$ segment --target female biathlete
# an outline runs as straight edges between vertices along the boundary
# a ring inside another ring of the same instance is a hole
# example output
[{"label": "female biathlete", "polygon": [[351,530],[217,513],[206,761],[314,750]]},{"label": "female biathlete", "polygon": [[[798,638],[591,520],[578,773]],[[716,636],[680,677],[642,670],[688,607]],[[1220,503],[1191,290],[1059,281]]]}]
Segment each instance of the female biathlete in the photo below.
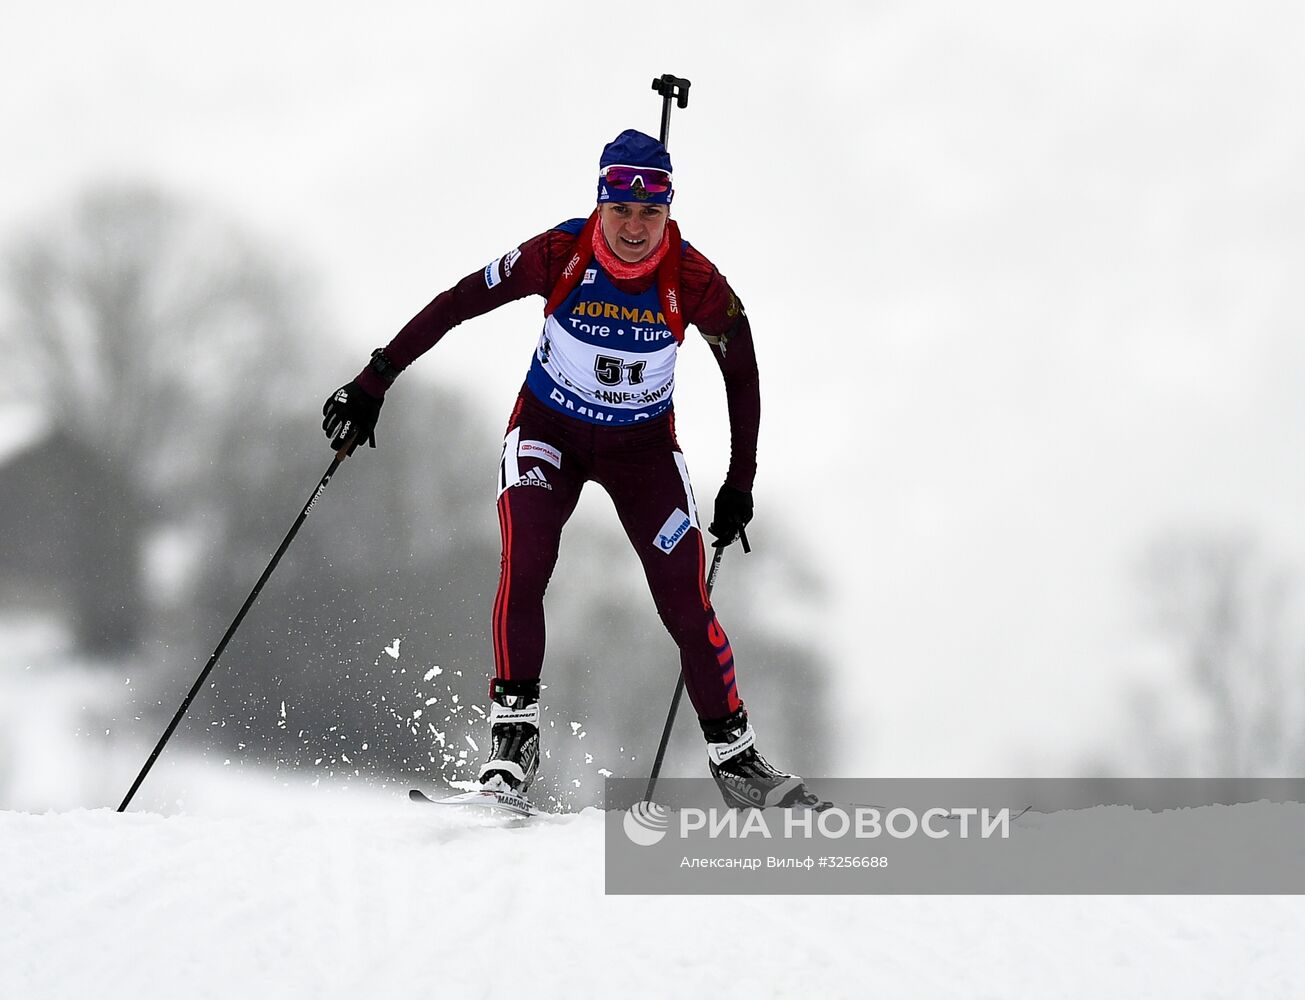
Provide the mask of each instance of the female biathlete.
[{"label": "female biathlete", "polygon": [[492,619],[495,673],[490,686],[491,748],[478,776],[485,787],[527,792],[540,764],[540,677],[544,651],[544,593],[558,555],[560,535],[586,481],[595,481],[610,494],[628,538],[639,556],[659,615],[679,648],[686,687],[705,736],[710,771],[730,806],[784,806],[814,800],[799,777],[774,769],[756,750],[754,733],[738,691],[734,658],[704,585],[705,554],[698,514],[683,456],[676,441],[672,400],[676,355],[690,323],[705,337],[725,380],[732,458],[709,527],[718,548],[734,542],[751,519],[760,406],[757,368],[747,314],[724,278],[707,258],[683,241],[668,213],[673,193],[671,160],[661,141],[629,129],[602,149],[595,212],[537,235],[437,296],[324,405],[323,428],[336,449],[365,442],[375,448],[374,428],[387,389],[397,376],[457,324],[529,294],[546,298],[543,330],[508,425],[499,465],[497,504],[502,536],[501,574]]}]

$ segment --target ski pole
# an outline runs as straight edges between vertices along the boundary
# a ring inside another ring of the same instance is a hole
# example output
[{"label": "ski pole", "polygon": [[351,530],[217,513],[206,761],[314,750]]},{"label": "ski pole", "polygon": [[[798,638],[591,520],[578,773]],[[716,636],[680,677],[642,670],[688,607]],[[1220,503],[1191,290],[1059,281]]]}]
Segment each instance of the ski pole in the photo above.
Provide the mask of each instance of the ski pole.
[{"label": "ski pole", "polygon": [[[663,102],[660,131],[660,140],[664,146],[668,144],[672,99],[681,108],[687,108],[689,90],[691,83],[688,79],[678,78],[671,74],[665,74],[652,81],[652,89],[662,96]],[[645,802],[651,800],[685,685],[682,669],[678,674],[676,687],[671,703],[644,797]],[[724,545],[716,549],[706,583],[706,593],[710,596],[724,551]],[[750,551],[745,531],[740,528],[740,537],[745,553]]]},{"label": "ski pole", "polygon": [[283,540],[193,685],[116,811],[124,812],[151,769],[210,673],[298,531],[341,463],[350,453],[353,443],[352,438],[337,451],[333,460]]},{"label": "ski pole", "polygon": [[[644,798],[645,802],[651,801],[680,701],[684,692],[685,684],[682,668],[677,678],[677,683],[651,772]],[[706,581],[706,591],[709,597],[712,592],[725,547],[717,547]],[[740,530],[740,539],[744,546],[745,553],[750,551],[744,531]]]},{"label": "ski pole", "polygon": [[[668,144],[670,120],[673,99],[680,108],[687,108],[690,81],[670,74],[664,74],[652,81],[652,89],[662,97],[662,109],[659,138],[664,147]],[[677,678],[677,683],[651,773],[644,800],[650,802],[684,688],[682,669]],[[707,594],[710,595],[723,553],[723,547],[716,551],[707,580]]]},{"label": "ski pole", "polygon": [[652,89],[662,96],[663,102],[660,130],[660,140],[664,146],[668,143],[672,99],[682,109],[687,107],[690,81],[670,74],[665,74],[652,81]]}]

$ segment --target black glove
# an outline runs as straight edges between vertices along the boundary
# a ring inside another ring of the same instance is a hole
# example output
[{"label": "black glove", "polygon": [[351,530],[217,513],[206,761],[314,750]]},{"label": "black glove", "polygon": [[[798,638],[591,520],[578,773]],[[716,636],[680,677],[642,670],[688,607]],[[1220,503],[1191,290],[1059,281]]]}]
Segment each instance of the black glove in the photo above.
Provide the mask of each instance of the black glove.
[{"label": "black glove", "polygon": [[368,394],[355,382],[350,382],[334,392],[324,404],[322,426],[331,443],[331,447],[337,451],[352,441],[348,453],[352,455],[353,449],[365,442],[375,449],[374,429],[384,400]]},{"label": "black glove", "polygon": [[751,493],[724,484],[718,493],[715,503],[714,517],[707,530],[718,539],[712,545],[717,548],[722,548],[741,538],[745,552],[751,551],[746,536],[745,529],[753,515],[753,502]]}]

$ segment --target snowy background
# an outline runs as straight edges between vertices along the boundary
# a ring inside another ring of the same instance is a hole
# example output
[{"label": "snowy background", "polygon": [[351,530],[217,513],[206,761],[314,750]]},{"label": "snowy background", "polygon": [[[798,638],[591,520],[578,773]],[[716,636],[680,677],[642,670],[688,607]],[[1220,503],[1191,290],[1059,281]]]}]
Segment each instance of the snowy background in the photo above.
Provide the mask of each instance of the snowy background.
[{"label": "snowy background", "polygon": [[[9,6],[0,32],[0,342],[12,377],[0,398],[0,833],[7,893],[0,937],[39,947],[3,954],[3,995],[85,995],[35,989],[30,953],[68,961],[76,940],[109,950],[133,926],[189,938],[188,914],[247,961],[224,964],[211,995],[248,992],[254,971],[283,956],[288,967],[327,963],[288,992],[382,975],[378,960],[330,976],[340,936],[388,927],[361,946],[448,968],[468,957],[488,919],[478,874],[530,855],[555,863],[540,893],[518,892],[529,924],[553,925],[542,944],[546,993],[566,995],[564,949],[677,957],[663,985],[700,983],[697,936],[668,926],[720,920],[713,902],[600,897],[597,825],[582,815],[536,833],[521,855],[487,849],[387,809],[405,782],[473,760],[494,570],[493,457],[539,324],[538,303],[518,303],[456,331],[407,375],[381,417],[379,449],[347,463],[141,795],[134,827],[99,813],[21,814],[114,805],[329,458],[317,410],[326,394],[443,287],[590,203],[600,145],[629,126],[656,131],[655,75],[672,71],[693,81],[690,107],[675,113],[676,211],[686,234],[731,277],[753,321],[764,379],[752,556],[731,552],[716,602],[739,653],[742,688],[776,757],[816,773],[884,776],[1299,775],[1305,772],[1305,12],[1290,3],[345,5],[88,3]],[[919,969],[972,996],[1287,995],[1305,911],[1293,900],[837,900],[738,903],[768,960],[756,991],[795,994],[876,973],[907,996]],[[581,806],[602,774],[638,771],[653,746],[674,675],[605,498],[588,495],[551,591],[552,797]],[[701,499],[712,497],[727,464],[723,393],[706,350],[682,351],[677,424]],[[167,308],[90,326],[85,289],[151,274]],[[360,915],[317,938],[289,932],[309,917],[288,904],[296,870],[324,886],[314,909]],[[202,908],[222,875],[178,875],[225,842],[251,888]],[[683,718],[672,773],[699,773],[700,753]],[[59,930],[91,883],[103,922]],[[647,948],[624,949],[611,928],[638,928]],[[547,909],[548,892],[575,894],[563,911]]]}]

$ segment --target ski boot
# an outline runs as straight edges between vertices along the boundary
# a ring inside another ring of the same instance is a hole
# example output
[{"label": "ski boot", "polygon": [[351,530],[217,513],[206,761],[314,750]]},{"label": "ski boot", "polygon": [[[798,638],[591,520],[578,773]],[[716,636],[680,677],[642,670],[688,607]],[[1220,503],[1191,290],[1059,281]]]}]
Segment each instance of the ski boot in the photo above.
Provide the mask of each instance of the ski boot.
[{"label": "ski boot", "polygon": [[540,684],[538,679],[523,681],[494,679],[491,686],[492,703],[489,718],[491,729],[491,746],[488,759],[480,768],[478,779],[484,788],[516,792],[524,796],[537,773],[539,762]]},{"label": "ski boot", "polygon": [[724,719],[709,721],[700,720],[708,746],[709,767],[727,806],[732,808],[805,806],[815,808],[821,800],[807,789],[802,778],[776,770],[754,749],[755,733],[749,722],[745,708],[741,707]]}]

